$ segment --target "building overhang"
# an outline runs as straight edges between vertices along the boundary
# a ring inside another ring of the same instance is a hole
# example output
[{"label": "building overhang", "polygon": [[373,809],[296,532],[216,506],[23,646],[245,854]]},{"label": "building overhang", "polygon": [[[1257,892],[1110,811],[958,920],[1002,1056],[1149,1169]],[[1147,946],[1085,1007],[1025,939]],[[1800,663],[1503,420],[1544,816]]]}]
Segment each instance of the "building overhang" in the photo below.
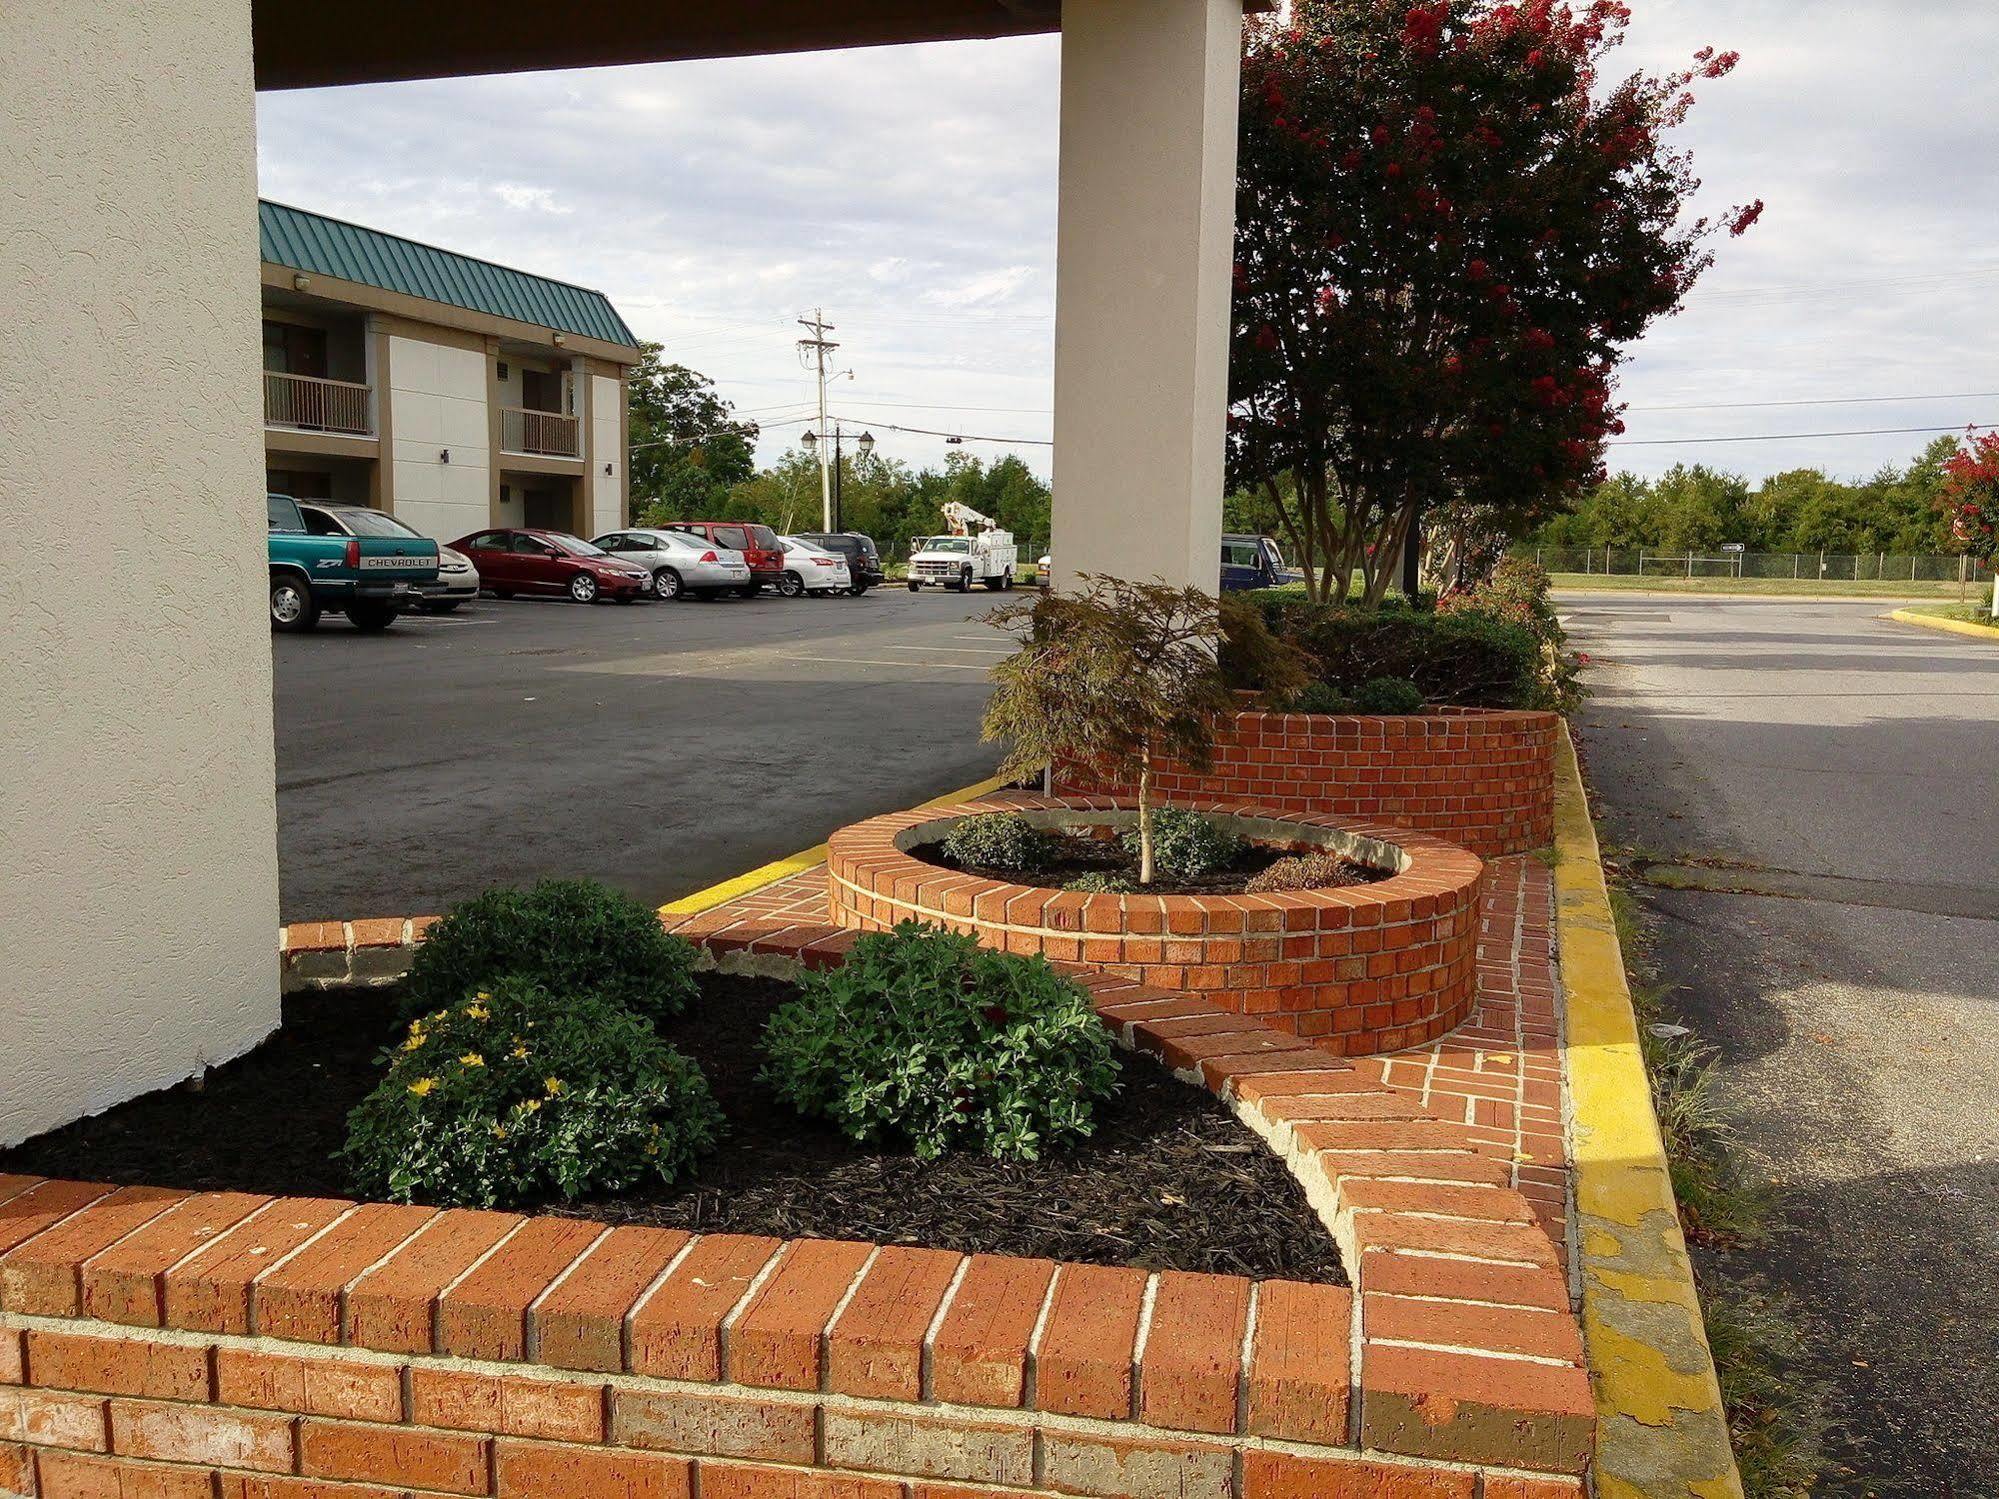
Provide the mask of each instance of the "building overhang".
[{"label": "building overhang", "polygon": [[521,0],[436,0],[413,6],[402,0],[326,0],[311,6],[280,0],[253,0],[256,84],[261,89],[288,89],[474,74],[498,73],[1034,34],[1060,29],[1060,0],[739,0],[732,4],[692,4],[682,0],[602,0],[557,11]]}]

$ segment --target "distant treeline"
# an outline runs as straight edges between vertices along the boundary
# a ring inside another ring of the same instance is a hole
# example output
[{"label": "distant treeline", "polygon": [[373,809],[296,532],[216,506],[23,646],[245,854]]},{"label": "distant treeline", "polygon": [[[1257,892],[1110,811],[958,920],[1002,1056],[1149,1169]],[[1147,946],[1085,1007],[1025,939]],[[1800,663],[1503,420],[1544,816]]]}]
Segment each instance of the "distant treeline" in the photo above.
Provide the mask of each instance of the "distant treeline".
[{"label": "distant treeline", "polygon": [[1944,463],[1959,446],[1956,437],[1936,438],[1907,469],[1885,467],[1864,482],[1845,482],[1808,467],[1770,476],[1754,487],[1744,478],[1700,465],[1677,465],[1652,481],[1621,472],[1602,484],[1573,511],[1548,522],[1526,540],[1543,546],[1641,548],[1702,552],[1732,541],[1757,552],[1930,554],[1951,551],[1948,528],[1935,505]]}]

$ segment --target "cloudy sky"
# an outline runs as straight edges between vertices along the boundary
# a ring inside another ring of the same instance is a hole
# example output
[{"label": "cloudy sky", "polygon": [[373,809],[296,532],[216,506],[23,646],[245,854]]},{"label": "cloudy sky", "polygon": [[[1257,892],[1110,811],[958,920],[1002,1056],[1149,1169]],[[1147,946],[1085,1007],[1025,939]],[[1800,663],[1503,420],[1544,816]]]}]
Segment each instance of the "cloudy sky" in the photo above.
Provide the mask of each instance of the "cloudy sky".
[{"label": "cloudy sky", "polygon": [[[885,451],[918,463],[939,461],[944,440],[894,427],[1041,440],[1050,434],[1058,46],[1053,37],[270,94],[260,98],[260,178],[266,196],[605,290],[639,333],[715,379],[723,394],[766,425],[765,458],[794,441],[814,395],[794,350],[798,316],[823,306],[840,342],[835,412],[875,432]],[[1636,20],[1617,68],[1669,68],[1705,43],[1742,51],[1742,67],[1707,90],[1687,129],[1709,210],[1761,196],[1768,210],[1747,238],[1729,243],[1686,309],[1634,350],[1622,381],[1630,431],[1613,464],[1646,473],[1696,459],[1755,475],[1808,463],[1853,475],[1905,458],[1928,439],[1919,433],[1742,442],[1744,436],[1999,423],[1999,183],[1999,107],[1979,59],[1999,54],[1999,7],[1986,0],[1631,0]],[[1013,449],[1045,474],[1048,448],[1024,444]]]}]

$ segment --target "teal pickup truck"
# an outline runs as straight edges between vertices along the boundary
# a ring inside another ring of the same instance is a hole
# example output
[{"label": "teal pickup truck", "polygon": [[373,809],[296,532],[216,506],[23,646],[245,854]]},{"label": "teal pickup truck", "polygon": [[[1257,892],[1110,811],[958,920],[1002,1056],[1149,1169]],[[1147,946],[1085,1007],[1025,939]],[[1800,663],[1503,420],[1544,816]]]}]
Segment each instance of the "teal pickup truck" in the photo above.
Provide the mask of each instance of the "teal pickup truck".
[{"label": "teal pickup truck", "polygon": [[372,632],[386,629],[399,615],[443,587],[438,581],[439,551],[437,543],[398,526],[384,526],[380,535],[310,535],[296,502],[288,496],[267,493],[269,604],[272,629],[288,633],[314,629],[323,611],[335,608],[345,613],[356,629]]}]

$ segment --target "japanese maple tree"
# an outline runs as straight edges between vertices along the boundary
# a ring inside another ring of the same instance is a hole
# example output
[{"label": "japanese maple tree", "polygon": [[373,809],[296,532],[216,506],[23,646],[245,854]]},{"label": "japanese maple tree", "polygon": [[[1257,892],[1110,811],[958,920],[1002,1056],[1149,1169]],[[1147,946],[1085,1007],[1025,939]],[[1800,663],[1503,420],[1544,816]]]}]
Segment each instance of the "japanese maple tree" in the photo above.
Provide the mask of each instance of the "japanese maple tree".
[{"label": "japanese maple tree", "polygon": [[1737,57],[1704,49],[1682,71],[1604,81],[1602,67],[1623,36],[1629,12],[1614,0],[1559,5],[1551,0],[1294,0],[1287,17],[1251,26],[1243,64],[1231,361],[1230,476],[1233,488],[1266,494],[1321,597],[1343,598],[1357,569],[1370,602],[1380,599],[1414,518],[1436,505],[1468,508],[1494,527],[1520,527],[1550,514],[1599,478],[1604,440],[1621,429],[1612,378],[1622,347],[1676,308],[1713,258],[1707,242],[1722,228],[1739,235],[1761,212],[1760,202],[1713,221],[1683,213],[1697,184],[1688,157],[1666,141],[1691,108],[1694,84],[1728,74]]}]

